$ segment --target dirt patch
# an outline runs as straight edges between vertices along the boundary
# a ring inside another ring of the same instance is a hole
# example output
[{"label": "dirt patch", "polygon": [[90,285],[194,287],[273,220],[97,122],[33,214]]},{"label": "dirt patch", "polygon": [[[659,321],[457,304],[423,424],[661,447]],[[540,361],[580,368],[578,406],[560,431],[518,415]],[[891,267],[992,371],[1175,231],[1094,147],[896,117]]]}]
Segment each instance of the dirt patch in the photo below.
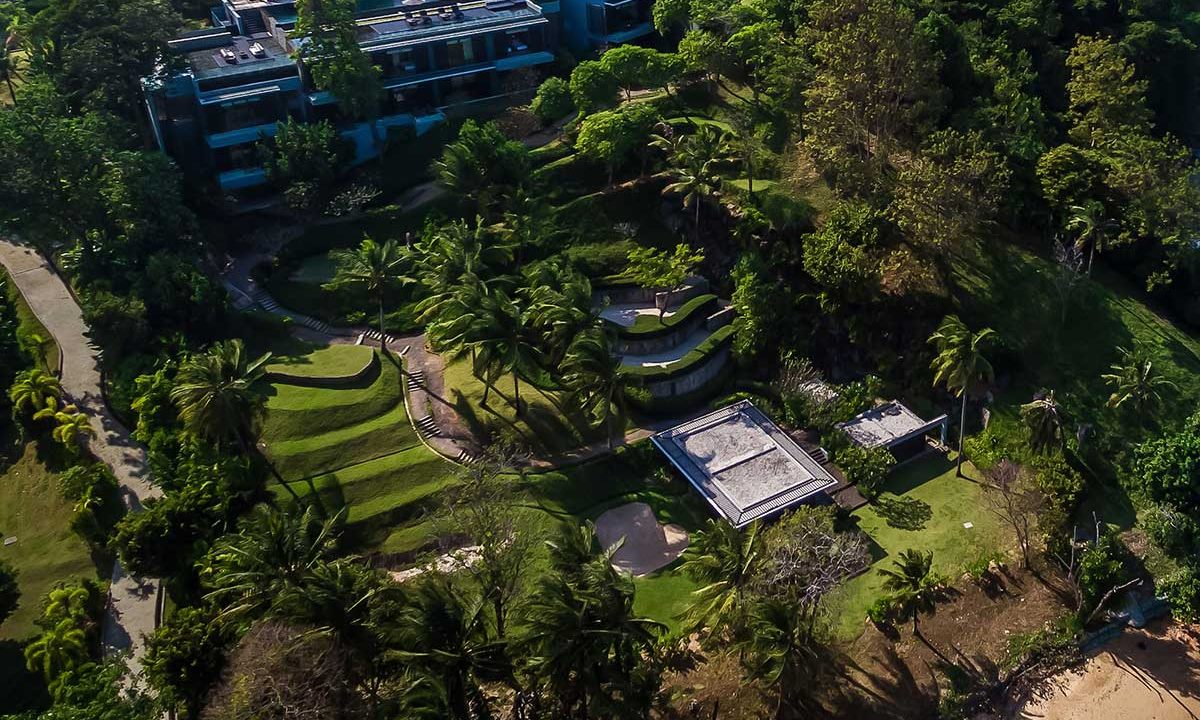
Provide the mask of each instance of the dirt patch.
[{"label": "dirt patch", "polygon": [[614,555],[613,566],[620,570],[642,577],[673,562],[688,547],[689,537],[686,531],[677,525],[659,523],[649,505],[639,502],[619,506],[604,513],[596,520],[596,534],[603,547],[610,547],[624,538],[624,542]]},{"label": "dirt patch", "polygon": [[1029,572],[1007,568],[992,574],[993,582],[983,587],[969,580],[958,583],[952,599],[939,605],[935,614],[921,617],[920,628],[927,642],[923,642],[912,634],[910,622],[885,633],[868,623],[862,636],[847,649],[848,679],[861,709],[854,717],[917,717],[921,714],[898,713],[897,708],[936,708],[940,679],[944,678],[946,662],[986,682],[998,678],[998,667],[1006,653],[1009,637],[1048,627],[1065,612],[1062,593],[1062,581],[1055,576],[1038,577]]},{"label": "dirt patch", "polygon": [[1200,626],[1159,624],[1147,629],[1125,631],[1120,637],[1098,650],[1081,668],[1056,676],[1032,698],[1008,717],[1019,719],[1050,718],[1057,720],[1082,720],[1094,718],[1109,720],[1194,720],[1200,716]]}]

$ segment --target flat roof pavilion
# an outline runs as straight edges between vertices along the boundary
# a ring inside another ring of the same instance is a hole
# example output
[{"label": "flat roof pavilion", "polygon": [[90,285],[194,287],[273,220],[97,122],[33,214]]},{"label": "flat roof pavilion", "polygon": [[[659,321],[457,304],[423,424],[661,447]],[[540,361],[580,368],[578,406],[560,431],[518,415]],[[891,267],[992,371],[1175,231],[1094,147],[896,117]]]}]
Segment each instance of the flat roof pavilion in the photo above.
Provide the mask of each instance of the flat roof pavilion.
[{"label": "flat roof pavilion", "polygon": [[898,401],[893,400],[861,413],[838,427],[844,431],[854,443],[866,448],[883,447],[890,450],[894,450],[908,442],[924,438],[927,434],[936,429],[940,430],[940,440],[944,445],[947,419],[946,414],[929,421],[925,421],[908,408]]},{"label": "flat roof pavilion", "polygon": [[718,513],[738,528],[797,504],[837,484],[837,480],[748,400],[744,400],[655,435],[650,439]]}]

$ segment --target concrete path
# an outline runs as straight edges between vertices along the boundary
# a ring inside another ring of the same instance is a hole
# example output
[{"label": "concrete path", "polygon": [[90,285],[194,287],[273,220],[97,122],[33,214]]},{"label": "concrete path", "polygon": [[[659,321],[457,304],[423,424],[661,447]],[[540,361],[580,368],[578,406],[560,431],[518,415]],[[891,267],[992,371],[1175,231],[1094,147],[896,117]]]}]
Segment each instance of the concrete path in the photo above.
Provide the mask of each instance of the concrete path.
[{"label": "concrete path", "polygon": [[[123,501],[131,512],[142,510],[142,500],[160,495],[160,491],[149,482],[145,452],[130,436],[129,432],[110,411],[102,396],[98,350],[87,337],[88,331],[79,308],[62,280],[35,251],[0,238],[0,260],[34,313],[59,344],[62,360],[61,383],[67,398],[87,414],[96,435],[89,440],[89,450],[112,469],[118,481]],[[156,628],[159,580],[130,577],[117,562],[114,568],[101,639],[107,653],[131,650],[130,667],[135,677],[140,673],[145,636]]]}]

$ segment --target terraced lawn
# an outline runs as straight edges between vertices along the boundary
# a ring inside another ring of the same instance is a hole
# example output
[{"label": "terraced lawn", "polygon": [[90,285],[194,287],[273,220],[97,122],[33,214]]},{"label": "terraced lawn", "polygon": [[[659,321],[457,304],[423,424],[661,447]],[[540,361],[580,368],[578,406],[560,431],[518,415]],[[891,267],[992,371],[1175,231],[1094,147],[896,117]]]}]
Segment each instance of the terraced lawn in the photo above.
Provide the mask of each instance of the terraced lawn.
[{"label": "terraced lawn", "polygon": [[377,376],[350,387],[331,389],[305,387],[280,383],[270,385],[266,390],[266,412],[261,433],[262,437],[269,445],[276,442],[324,433],[366,422],[387,412],[402,401],[401,372],[390,361],[384,360]]},{"label": "terraced lawn", "polygon": [[323,433],[267,444],[266,449],[281,475],[288,480],[307,478],[338,467],[366,461],[413,447],[420,444],[401,402],[383,414],[363,422]]},{"label": "terraced lawn", "polygon": [[[891,567],[892,561],[900,552],[910,549],[933,552],[935,569],[956,581],[970,564],[993,553],[1006,550],[1009,544],[1007,534],[997,518],[985,509],[980,486],[969,479],[956,477],[952,458],[938,455],[915,461],[898,469],[888,481],[879,500],[852,513],[859,526],[873,541],[874,562],[868,571],[847,582],[830,605],[834,629],[839,638],[849,640],[861,633],[867,608],[882,592],[883,578],[877,569]],[[978,478],[978,472],[969,463],[964,465],[964,474]]]},{"label": "terraced lawn", "polygon": [[510,401],[512,394],[511,378],[502,378],[490,394],[487,406],[482,403],[485,390],[484,384],[472,374],[469,360],[463,359],[448,363],[444,374],[447,399],[455,404],[460,415],[471,427],[472,431],[484,437],[501,437],[505,435],[515,435],[540,452],[553,453],[572,449],[604,439],[602,429],[590,427],[585,417],[570,412],[570,405],[566,401],[560,408],[551,393],[540,390],[526,382],[520,383],[520,394],[524,412],[518,417]]},{"label": "terraced lawn", "polygon": [[315,378],[326,377],[349,377],[362,370],[370,360],[374,350],[368,346],[345,345],[333,345],[297,355],[276,356],[266,369],[272,372],[287,373],[294,376]]}]

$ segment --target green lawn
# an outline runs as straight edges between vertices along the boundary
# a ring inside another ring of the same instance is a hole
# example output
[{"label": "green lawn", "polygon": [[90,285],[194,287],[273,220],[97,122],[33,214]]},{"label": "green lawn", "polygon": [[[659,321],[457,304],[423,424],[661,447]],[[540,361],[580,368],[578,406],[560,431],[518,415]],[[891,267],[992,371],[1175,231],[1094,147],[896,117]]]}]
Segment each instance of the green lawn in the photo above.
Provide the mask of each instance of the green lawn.
[{"label": "green lawn", "polygon": [[57,371],[59,360],[59,348],[51,334],[37,318],[5,271],[0,267],[0,280],[4,280],[8,296],[16,312],[18,323],[18,338],[22,347],[42,369],[49,371]]},{"label": "green lawn", "polygon": [[462,359],[449,362],[445,369],[446,399],[455,404],[459,413],[478,435],[497,437],[515,435],[540,452],[551,453],[569,450],[604,439],[603,430],[589,426],[587,419],[577,413],[565,414],[570,403],[557,407],[553,394],[537,389],[527,382],[519,384],[523,413],[518,417],[510,401],[512,397],[512,377],[501,378],[490,394],[487,405],[483,404],[485,385],[472,374],[469,359]]},{"label": "green lawn", "polygon": [[9,546],[0,546],[0,558],[16,566],[21,594],[20,605],[16,612],[0,626],[0,640],[22,639],[36,632],[34,621],[39,615],[42,596],[58,581],[84,577],[107,579],[107,574],[99,575],[87,545],[69,526],[72,508],[60,495],[57,485],[57,476],[38,459],[33,444],[28,444],[20,457],[0,473],[0,538],[16,537],[18,542]]},{"label": "green lawn", "polygon": [[[1200,341],[1146,303],[1128,282],[1097,265],[1094,280],[1085,280],[1070,303],[1065,322],[1053,281],[1055,266],[1052,262],[1007,244],[1002,247],[986,244],[969,258],[957,258],[954,263],[954,279],[963,317],[971,326],[995,328],[1003,348],[996,361],[997,371],[1012,379],[993,406],[991,433],[1025,438],[1019,418],[1019,407],[1041,388],[1052,389],[1072,423],[1093,423],[1099,436],[1113,443],[1136,442],[1147,433],[1141,422],[1126,413],[1105,407],[1111,389],[1100,378],[1119,357],[1118,347],[1143,346],[1151,356],[1154,368],[1176,384],[1179,390],[1170,394],[1153,422],[1168,426],[1191,414],[1200,402]],[[1115,470],[1108,465],[1114,451],[1091,457],[1096,477],[1085,497],[1082,512],[1096,510],[1103,519],[1126,528],[1134,521],[1133,503],[1115,478]]]},{"label": "green lawn", "polygon": [[372,347],[351,345],[333,345],[326,347],[298,354],[275,356],[267,367],[268,371],[279,372],[302,377],[345,377],[352,376],[361,371],[368,363],[374,351]]},{"label": "green lawn", "polygon": [[418,445],[419,441],[409,421],[403,403],[397,403],[393,408],[381,415],[366,421],[334,430],[267,444],[266,450],[282,476],[289,480],[306,478],[332,469],[362,462]]},{"label": "green lawn", "polygon": [[[882,594],[882,577],[876,570],[889,567],[897,554],[909,548],[933,552],[935,569],[955,582],[968,565],[1006,546],[1006,532],[997,519],[983,505],[980,486],[971,480],[956,477],[952,459],[938,455],[921,459],[900,467],[885,485],[885,491],[877,501],[854,512],[859,527],[871,538],[874,563],[867,572],[847,582],[829,606],[838,638],[849,640],[861,633],[867,607]],[[965,463],[963,472],[976,477],[977,470]],[[962,525],[968,522],[974,526],[969,529]]]},{"label": "green lawn", "polygon": [[328,282],[334,278],[336,270],[336,263],[329,253],[320,253],[304,259],[293,272],[290,277],[293,281],[300,282],[320,284]]},{"label": "green lawn", "polygon": [[383,360],[377,376],[345,388],[329,389],[305,387],[280,383],[272,384],[264,390],[266,396],[266,411],[261,436],[269,445],[280,441],[313,436],[363,423],[380,416],[393,409],[402,399],[402,377],[398,368],[389,360]]}]

